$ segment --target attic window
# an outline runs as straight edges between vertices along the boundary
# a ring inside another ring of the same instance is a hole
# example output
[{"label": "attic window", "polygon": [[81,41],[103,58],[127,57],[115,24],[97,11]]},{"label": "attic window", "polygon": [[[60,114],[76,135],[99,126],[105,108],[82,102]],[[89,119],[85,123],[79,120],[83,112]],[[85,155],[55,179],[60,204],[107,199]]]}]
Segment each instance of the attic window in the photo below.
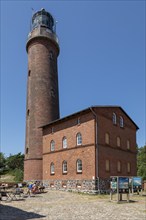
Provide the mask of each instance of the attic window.
[{"label": "attic window", "polygon": [[77,120],[77,125],[80,125],[81,121],[80,123],[80,117],[78,117]]},{"label": "attic window", "polygon": [[117,122],[116,119],[116,115],[113,111],[113,115],[112,119],[114,126]]},{"label": "attic window", "polygon": [[51,133],[54,133],[54,127],[51,128]]},{"label": "attic window", "polygon": [[124,126],[124,121],[122,116],[120,116],[120,127],[123,128]]}]

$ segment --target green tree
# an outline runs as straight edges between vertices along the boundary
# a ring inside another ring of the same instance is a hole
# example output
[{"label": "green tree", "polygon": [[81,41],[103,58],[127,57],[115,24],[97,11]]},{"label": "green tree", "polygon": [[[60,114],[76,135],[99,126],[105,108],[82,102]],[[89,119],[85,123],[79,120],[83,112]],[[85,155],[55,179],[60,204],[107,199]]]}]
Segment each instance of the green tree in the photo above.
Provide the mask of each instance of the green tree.
[{"label": "green tree", "polygon": [[0,174],[3,174],[4,170],[5,172],[6,164],[6,159],[3,153],[1,151],[0,154]]},{"label": "green tree", "polygon": [[142,177],[144,181],[145,179],[146,181],[146,145],[143,147],[138,148],[137,161],[137,175]]},{"label": "green tree", "polygon": [[8,165],[9,170],[13,170],[18,169],[23,170],[24,164],[24,154],[19,153],[15,155],[11,155],[7,158],[6,163],[7,167]]}]

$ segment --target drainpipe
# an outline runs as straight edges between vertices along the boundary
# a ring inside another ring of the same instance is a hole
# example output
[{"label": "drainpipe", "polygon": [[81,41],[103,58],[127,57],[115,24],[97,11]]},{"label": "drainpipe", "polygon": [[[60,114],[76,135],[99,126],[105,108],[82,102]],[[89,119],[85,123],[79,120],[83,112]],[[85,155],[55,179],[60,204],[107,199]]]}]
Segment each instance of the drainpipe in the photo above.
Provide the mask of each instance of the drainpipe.
[{"label": "drainpipe", "polygon": [[99,187],[99,167],[98,160],[99,162],[98,157],[98,139],[97,141],[98,137],[97,139],[98,130],[97,117],[97,115],[95,111],[94,111],[92,107],[90,107],[91,112],[92,112],[95,117],[95,174],[97,179],[98,177],[98,192],[100,192]]}]

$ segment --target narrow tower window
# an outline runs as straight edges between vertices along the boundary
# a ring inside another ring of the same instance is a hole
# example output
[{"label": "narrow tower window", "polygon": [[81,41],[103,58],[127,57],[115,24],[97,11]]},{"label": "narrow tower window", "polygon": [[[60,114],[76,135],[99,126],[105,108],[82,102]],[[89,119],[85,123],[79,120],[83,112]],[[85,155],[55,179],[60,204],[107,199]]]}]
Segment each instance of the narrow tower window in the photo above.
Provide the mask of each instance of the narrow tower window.
[{"label": "narrow tower window", "polygon": [[28,108],[27,112],[27,116],[29,116],[30,112]]},{"label": "narrow tower window", "polygon": [[27,146],[26,150],[26,154],[28,154],[29,148]]},{"label": "narrow tower window", "polygon": [[53,51],[49,51],[49,59],[52,60],[53,60]]},{"label": "narrow tower window", "polygon": [[30,69],[28,72],[28,76],[30,77],[31,71]]}]

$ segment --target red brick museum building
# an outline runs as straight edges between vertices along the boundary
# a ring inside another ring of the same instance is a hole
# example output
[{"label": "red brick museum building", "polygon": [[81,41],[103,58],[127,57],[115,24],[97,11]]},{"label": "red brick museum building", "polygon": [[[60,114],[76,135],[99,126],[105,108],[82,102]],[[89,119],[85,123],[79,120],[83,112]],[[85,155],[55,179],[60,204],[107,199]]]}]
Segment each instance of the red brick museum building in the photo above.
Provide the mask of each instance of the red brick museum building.
[{"label": "red brick museum building", "polygon": [[26,46],[28,54],[28,75],[27,98],[26,121],[26,136],[25,153],[24,176],[24,181],[30,181],[39,180],[49,187],[60,189],[81,190],[86,191],[107,189],[109,185],[110,176],[136,176],[136,132],[138,128],[134,122],[120,106],[93,106],[60,119],[59,112],[58,77],[57,66],[57,58],[59,54],[59,48],[58,39],[54,27],[54,20],[51,14],[42,9],[34,14],[32,18],[32,29],[28,36],[28,40]]}]

